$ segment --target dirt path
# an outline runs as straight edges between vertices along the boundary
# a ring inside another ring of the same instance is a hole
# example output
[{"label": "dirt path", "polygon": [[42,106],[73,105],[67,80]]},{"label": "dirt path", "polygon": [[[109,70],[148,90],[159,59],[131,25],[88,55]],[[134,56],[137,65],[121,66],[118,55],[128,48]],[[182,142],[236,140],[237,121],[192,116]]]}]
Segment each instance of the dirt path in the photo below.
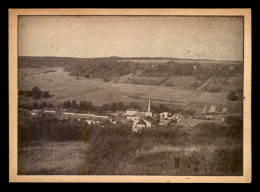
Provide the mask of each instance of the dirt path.
[{"label": "dirt path", "polygon": [[201,90],[211,82],[212,79],[213,81],[213,77],[210,77],[208,80],[195,90],[200,91]]}]

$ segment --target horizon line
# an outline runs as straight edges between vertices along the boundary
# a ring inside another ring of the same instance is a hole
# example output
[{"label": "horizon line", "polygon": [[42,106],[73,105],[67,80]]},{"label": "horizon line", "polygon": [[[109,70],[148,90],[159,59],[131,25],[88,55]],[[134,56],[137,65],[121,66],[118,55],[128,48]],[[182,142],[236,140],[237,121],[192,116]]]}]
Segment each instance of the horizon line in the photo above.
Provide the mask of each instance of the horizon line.
[{"label": "horizon line", "polygon": [[110,56],[94,57],[81,57],[65,56],[32,56],[16,55],[19,57],[47,57],[52,58],[50,57],[59,58],[68,58],[85,59],[90,59],[107,58],[111,58],[115,57],[122,58],[166,58],[171,59],[188,60],[201,60],[218,61],[227,61],[231,62],[231,61],[235,62],[233,61],[240,62],[244,62],[244,60],[224,60],[218,59],[220,60],[212,59],[203,59],[187,58],[182,58],[170,57],[156,56],[158,57],[141,56],[126,56],[128,57],[120,56]]}]

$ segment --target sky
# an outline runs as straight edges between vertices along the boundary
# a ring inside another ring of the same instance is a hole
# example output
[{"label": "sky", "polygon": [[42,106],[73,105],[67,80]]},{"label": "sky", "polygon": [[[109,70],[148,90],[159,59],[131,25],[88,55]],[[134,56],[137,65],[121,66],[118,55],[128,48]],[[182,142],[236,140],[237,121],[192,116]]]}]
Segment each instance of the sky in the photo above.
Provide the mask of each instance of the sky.
[{"label": "sky", "polygon": [[243,60],[243,17],[199,17],[161,16],[19,16],[18,31],[18,56],[51,56],[74,57],[86,58],[99,57],[119,56],[124,57],[167,57],[197,59],[230,60]]}]

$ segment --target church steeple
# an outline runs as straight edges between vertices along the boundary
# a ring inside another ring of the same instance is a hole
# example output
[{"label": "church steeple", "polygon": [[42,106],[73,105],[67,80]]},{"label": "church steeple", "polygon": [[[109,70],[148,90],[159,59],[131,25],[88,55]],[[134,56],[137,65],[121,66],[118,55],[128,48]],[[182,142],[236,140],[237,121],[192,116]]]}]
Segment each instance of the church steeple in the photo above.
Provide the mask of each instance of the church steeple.
[{"label": "church steeple", "polygon": [[151,110],[151,106],[150,99],[149,97],[148,106],[147,112],[150,112]]},{"label": "church steeple", "polygon": [[148,104],[148,106],[147,111],[145,115],[145,116],[149,116],[152,117],[151,106],[151,102],[149,97]]}]

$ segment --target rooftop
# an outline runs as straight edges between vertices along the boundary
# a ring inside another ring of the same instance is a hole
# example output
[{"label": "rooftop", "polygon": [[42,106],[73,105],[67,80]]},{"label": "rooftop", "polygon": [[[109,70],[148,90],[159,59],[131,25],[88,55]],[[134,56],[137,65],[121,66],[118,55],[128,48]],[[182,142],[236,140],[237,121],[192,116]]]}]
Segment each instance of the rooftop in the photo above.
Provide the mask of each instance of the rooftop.
[{"label": "rooftop", "polygon": [[137,111],[137,109],[127,109],[127,111]]},{"label": "rooftop", "polygon": [[146,124],[142,118],[139,122],[136,123],[138,124],[142,124],[146,125]]},{"label": "rooftop", "polygon": [[153,118],[149,116],[147,116],[143,119],[153,124],[156,124],[157,123],[156,119]]}]

